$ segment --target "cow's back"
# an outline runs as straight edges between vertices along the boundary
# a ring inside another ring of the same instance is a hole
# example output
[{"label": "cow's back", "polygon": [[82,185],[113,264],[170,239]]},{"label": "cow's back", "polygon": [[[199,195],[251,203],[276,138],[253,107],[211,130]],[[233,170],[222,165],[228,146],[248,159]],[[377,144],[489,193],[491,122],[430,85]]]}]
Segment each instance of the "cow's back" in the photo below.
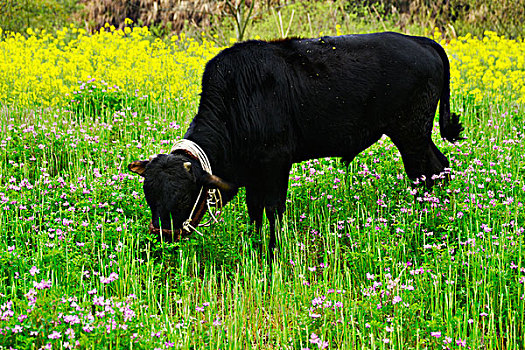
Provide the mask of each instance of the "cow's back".
[{"label": "cow's back", "polygon": [[[261,154],[269,158],[275,153],[289,153],[294,161],[323,156],[346,156],[367,147],[389,128],[403,110],[423,93],[429,94],[429,90],[441,91],[443,80],[443,65],[439,56],[425,39],[410,37],[394,33],[378,33],[313,39],[288,39],[271,42],[251,41],[241,43],[223,51],[207,64],[203,80],[203,89],[199,114],[205,115],[207,110],[213,112],[232,134],[233,147],[247,158],[257,157]],[[432,96],[425,96],[433,103],[437,103]]]}]

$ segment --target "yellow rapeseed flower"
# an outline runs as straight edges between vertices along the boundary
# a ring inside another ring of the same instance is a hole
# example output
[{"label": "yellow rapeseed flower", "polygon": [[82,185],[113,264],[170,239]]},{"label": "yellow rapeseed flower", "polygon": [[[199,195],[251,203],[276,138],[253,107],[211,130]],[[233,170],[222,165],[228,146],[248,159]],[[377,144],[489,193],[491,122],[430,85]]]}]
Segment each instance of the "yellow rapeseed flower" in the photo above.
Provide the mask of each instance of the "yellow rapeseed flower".
[{"label": "yellow rapeseed flower", "polygon": [[[28,107],[66,107],[77,91],[90,80],[106,89],[116,89],[129,96],[146,96],[150,100],[159,102],[187,100],[194,101],[200,91],[200,80],[206,62],[222,49],[202,35],[199,41],[189,38],[183,33],[168,40],[153,39],[147,27],[126,27],[120,31],[107,23],[98,33],[88,34],[84,29],[69,25],[53,35],[44,31],[38,32],[30,28],[27,31],[27,38],[17,32],[4,35],[0,42],[0,103]],[[440,40],[450,58],[452,93],[457,96],[471,97],[477,104],[486,101],[525,103],[525,41],[504,39],[492,32],[486,32],[483,39],[474,38],[470,34],[447,42]],[[435,32],[435,39],[439,41],[440,33]],[[126,24],[131,25],[131,21],[127,19]]]},{"label": "yellow rapeseed flower", "polygon": [[139,95],[148,97],[153,100],[164,101],[197,98],[200,91],[200,78],[206,62],[222,49],[205,40],[201,44],[185,36],[165,42],[159,39],[152,42],[149,30],[145,27],[125,28],[123,32],[107,24],[105,29],[91,35],[81,29],[65,28],[53,35],[38,33],[28,29],[28,39],[19,34],[10,34],[0,41],[0,89],[1,103],[14,104],[23,106],[62,107],[66,106],[80,86],[87,81],[93,79],[98,83],[103,82],[109,86],[117,86],[124,93],[131,96]]},{"label": "yellow rapeseed flower", "polygon": [[[464,96],[472,96],[476,102],[489,101],[500,101],[507,100],[520,104],[525,101],[525,95],[522,87],[525,80],[525,41],[511,40],[499,36],[494,32],[486,31],[482,40],[472,37],[469,33],[465,36],[454,39],[449,42],[441,41],[451,60],[451,79],[453,94],[458,94]],[[436,33],[435,39],[439,38],[440,34]]]}]

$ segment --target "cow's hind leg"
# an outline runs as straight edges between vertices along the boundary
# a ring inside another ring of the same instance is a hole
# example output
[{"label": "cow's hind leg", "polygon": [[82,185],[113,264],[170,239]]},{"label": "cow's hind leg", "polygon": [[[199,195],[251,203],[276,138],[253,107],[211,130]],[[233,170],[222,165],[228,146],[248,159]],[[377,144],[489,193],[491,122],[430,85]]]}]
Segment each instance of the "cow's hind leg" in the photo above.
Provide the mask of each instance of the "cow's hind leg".
[{"label": "cow's hind leg", "polygon": [[449,164],[448,160],[438,149],[433,142],[431,138],[434,117],[441,91],[441,86],[429,83],[429,84],[415,92],[409,100],[410,104],[403,110],[398,112],[394,122],[389,126],[387,135],[390,137],[401,153],[406,173],[412,181],[424,176],[426,185],[430,187],[435,183],[431,176],[441,174]]},{"label": "cow's hind leg", "polygon": [[446,168],[447,168],[451,165],[445,155],[441,152],[433,142],[431,142],[431,145],[433,150],[436,155],[436,156],[440,161],[442,165]]},{"label": "cow's hind leg", "polygon": [[429,135],[418,135],[408,133],[404,134],[393,134],[389,135],[401,153],[406,173],[411,180],[415,180],[424,177],[426,185],[431,187],[434,183],[433,175],[438,175],[442,173],[449,164],[447,159],[437,148],[431,139]]}]

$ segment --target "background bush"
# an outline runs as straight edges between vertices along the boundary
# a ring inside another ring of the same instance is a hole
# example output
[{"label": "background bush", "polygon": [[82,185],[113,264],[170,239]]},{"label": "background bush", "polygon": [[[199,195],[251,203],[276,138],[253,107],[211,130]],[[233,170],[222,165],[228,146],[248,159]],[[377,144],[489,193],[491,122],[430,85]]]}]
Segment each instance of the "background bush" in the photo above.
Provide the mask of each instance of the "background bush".
[{"label": "background bush", "polygon": [[375,9],[381,17],[391,16],[399,28],[403,28],[411,24],[416,24],[422,27],[431,28],[438,27],[441,31],[450,33],[452,35],[464,35],[468,33],[480,36],[487,30],[493,31],[510,38],[523,37],[525,33],[523,23],[525,16],[525,0],[358,0],[357,3],[362,7]]},{"label": "background bush", "polygon": [[[524,38],[525,0],[357,0],[353,1],[335,0],[331,1],[239,0],[216,1],[208,0],[160,0],[5,0],[0,3],[0,27],[5,31],[24,32],[27,27],[50,30],[60,28],[70,20],[91,31],[99,30],[107,23],[118,28],[124,28],[126,17],[141,25],[147,25],[155,36],[164,36],[183,32],[187,34],[204,32],[224,44],[232,37],[239,39],[256,37],[283,36],[286,32],[313,36],[321,32],[335,32],[338,24],[343,33],[376,30],[393,30],[414,33],[431,33],[436,27],[448,37],[455,37],[469,33],[481,37],[486,29],[509,38]],[[245,36],[239,35],[237,18],[247,25]]]},{"label": "background bush", "polygon": [[5,31],[9,31],[24,32],[27,28],[40,29],[52,31],[65,25],[68,21],[72,20],[73,14],[80,8],[78,0],[2,0],[0,3],[0,27]]}]

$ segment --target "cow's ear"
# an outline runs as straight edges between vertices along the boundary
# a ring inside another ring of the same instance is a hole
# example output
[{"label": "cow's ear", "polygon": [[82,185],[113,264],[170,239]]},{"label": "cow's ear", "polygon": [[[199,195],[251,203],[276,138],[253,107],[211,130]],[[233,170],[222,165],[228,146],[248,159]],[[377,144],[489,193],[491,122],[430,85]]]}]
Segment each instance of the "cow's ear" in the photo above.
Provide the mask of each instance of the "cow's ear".
[{"label": "cow's ear", "polygon": [[200,180],[201,184],[207,187],[212,188],[217,188],[223,192],[229,192],[236,189],[235,188],[232,184],[231,184],[225,181],[219,177],[215,175],[212,175],[206,172],[201,176]]},{"label": "cow's ear", "polygon": [[140,161],[135,161],[129,164],[128,167],[128,168],[130,171],[140,175],[143,176],[144,170],[145,172],[146,167],[149,162],[149,160],[138,160]]}]

